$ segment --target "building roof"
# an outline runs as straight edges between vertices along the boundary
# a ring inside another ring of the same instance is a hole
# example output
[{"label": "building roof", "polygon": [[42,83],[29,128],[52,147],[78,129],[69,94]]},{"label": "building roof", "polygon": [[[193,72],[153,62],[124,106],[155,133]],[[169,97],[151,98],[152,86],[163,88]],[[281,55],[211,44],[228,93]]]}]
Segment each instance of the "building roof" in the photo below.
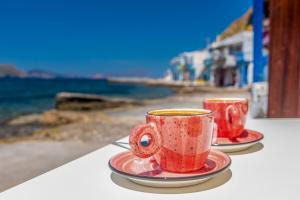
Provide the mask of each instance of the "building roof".
[{"label": "building roof", "polygon": [[224,39],[236,34],[243,31],[247,30],[251,30],[252,29],[251,22],[252,14],[253,12],[251,7],[243,16],[236,20],[231,24],[219,35],[218,40],[224,40]]}]

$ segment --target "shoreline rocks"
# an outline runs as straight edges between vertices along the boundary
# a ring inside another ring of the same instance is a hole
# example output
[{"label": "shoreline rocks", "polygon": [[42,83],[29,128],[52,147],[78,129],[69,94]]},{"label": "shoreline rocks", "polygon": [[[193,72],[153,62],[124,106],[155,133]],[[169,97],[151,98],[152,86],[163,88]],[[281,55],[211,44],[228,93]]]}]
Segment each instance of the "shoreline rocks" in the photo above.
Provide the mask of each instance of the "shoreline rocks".
[{"label": "shoreline rocks", "polygon": [[131,99],[123,98],[111,98],[103,96],[91,94],[74,93],[62,92],[56,95],[55,104],[55,108],[59,110],[100,110],[109,108],[113,108],[132,105],[142,105],[142,103],[138,101],[135,101]]}]

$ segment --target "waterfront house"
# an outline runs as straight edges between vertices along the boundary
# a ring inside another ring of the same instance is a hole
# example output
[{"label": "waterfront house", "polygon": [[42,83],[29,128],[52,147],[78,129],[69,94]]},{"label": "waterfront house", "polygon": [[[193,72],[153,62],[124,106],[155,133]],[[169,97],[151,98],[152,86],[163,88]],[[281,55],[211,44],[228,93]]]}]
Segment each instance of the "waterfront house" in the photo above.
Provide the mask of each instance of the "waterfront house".
[{"label": "waterfront house", "polygon": [[[257,16],[253,14],[253,9],[250,9],[240,18],[235,21],[222,33],[217,37],[216,41],[211,44],[210,49],[213,55],[214,53],[221,54],[225,61],[223,65],[217,65],[218,61],[214,61],[214,70],[211,79],[214,79],[214,85],[219,86],[226,86],[247,87],[253,83],[254,81],[257,82],[257,76],[260,77],[259,81],[267,81],[268,57],[269,29],[269,22],[268,5],[263,13],[262,20],[263,24],[262,31],[259,35],[263,38],[263,44],[258,48],[256,44],[256,50],[254,50],[254,45],[255,39],[253,29],[253,25]],[[259,70],[254,70],[255,62],[257,65],[258,59],[261,66]],[[261,52],[261,57],[259,60],[254,52]]]},{"label": "waterfront house", "polygon": [[[257,74],[254,70],[254,63],[256,59],[254,53],[254,37],[252,21],[253,19],[253,10],[249,9],[242,17],[236,20],[218,36],[215,41],[210,44],[205,49],[182,53],[171,60],[171,76],[173,80],[186,81],[202,80],[213,86],[224,87],[229,86],[240,87],[249,87],[254,81]],[[261,79],[260,81],[267,81],[268,50],[269,36],[269,22],[267,11],[263,19],[264,24],[263,29],[263,45],[260,51],[262,52],[262,57],[260,63],[262,65],[263,73],[260,73]]]},{"label": "waterfront house", "polygon": [[189,52],[185,52],[172,59],[170,63],[172,67],[171,66],[172,77],[173,75],[173,80],[192,81],[199,79],[201,79],[201,75],[204,69],[205,69],[204,60],[208,58],[210,53],[209,53],[208,49],[204,49],[202,50],[198,50]]},{"label": "waterfront house", "polygon": [[252,31],[243,31],[228,37],[222,40],[217,40],[211,44],[210,48],[213,55],[213,71],[212,75],[216,86],[233,86],[242,87],[246,86],[252,82],[253,66],[253,41],[253,35]]}]

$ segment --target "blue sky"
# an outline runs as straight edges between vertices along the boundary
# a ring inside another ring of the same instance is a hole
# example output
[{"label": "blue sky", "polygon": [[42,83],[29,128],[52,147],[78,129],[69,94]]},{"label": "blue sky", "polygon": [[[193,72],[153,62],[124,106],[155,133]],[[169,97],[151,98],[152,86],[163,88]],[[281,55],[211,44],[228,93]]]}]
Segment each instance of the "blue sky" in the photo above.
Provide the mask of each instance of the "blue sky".
[{"label": "blue sky", "polygon": [[46,0],[33,1],[29,0],[0,0],[0,25],[1,29],[0,46],[0,63],[11,63],[24,70],[35,69],[43,69],[63,73],[67,73],[88,76],[95,73],[101,73],[109,75],[125,75],[158,76],[162,75],[169,65],[169,60],[181,52],[203,48],[207,38],[213,39],[220,33],[234,20],[243,14],[252,4],[252,0],[150,0],[111,0],[107,1],[95,0],[70,1]]}]

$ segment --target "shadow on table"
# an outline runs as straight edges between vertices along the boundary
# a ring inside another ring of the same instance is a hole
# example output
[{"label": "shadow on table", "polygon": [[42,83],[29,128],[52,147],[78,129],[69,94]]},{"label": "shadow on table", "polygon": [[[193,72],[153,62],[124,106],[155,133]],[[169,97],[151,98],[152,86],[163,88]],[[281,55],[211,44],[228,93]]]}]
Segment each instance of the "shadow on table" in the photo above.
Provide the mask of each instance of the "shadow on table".
[{"label": "shadow on table", "polygon": [[121,176],[114,173],[111,173],[111,178],[113,182],[121,187],[136,191],[143,192],[151,193],[166,194],[173,194],[188,193],[199,192],[208,190],[213,189],[222,185],[229,181],[232,176],[232,173],[230,169],[229,169],[224,172],[213,178],[203,183],[198,184],[193,186],[182,187],[178,188],[159,188],[143,186],[132,182],[129,180]]},{"label": "shadow on table", "polygon": [[232,152],[228,153],[227,154],[231,156],[234,155],[241,155],[254,153],[259,151],[263,149],[264,147],[264,145],[260,142],[250,147],[245,150],[236,152]]}]

